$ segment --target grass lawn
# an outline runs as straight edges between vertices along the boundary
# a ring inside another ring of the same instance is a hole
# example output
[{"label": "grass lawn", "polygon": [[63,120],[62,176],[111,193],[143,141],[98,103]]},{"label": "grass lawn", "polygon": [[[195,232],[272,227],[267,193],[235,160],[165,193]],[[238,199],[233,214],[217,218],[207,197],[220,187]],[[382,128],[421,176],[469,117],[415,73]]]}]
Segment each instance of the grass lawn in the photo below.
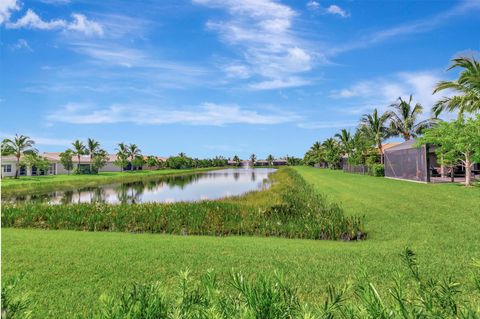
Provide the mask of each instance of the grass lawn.
[{"label": "grass lawn", "polygon": [[177,175],[216,169],[214,168],[198,168],[196,169],[175,169],[153,170],[123,171],[125,172],[102,172],[92,175],[78,175],[74,174],[68,175],[63,174],[59,175],[33,176],[22,176],[18,179],[10,178],[3,178],[1,181],[2,194],[7,195],[13,193],[17,194],[22,193],[43,192],[51,190],[76,188],[80,186],[85,187],[115,182],[124,182],[157,177],[163,175]]},{"label": "grass lawn", "polygon": [[[50,231],[19,229],[2,229],[2,276],[25,272],[26,276],[21,285],[21,289],[27,290],[37,302],[35,312],[39,317],[70,317],[76,314],[89,313],[95,306],[101,293],[116,290],[129,283],[161,280],[171,285],[179,270],[188,268],[198,275],[211,268],[224,277],[233,269],[252,275],[280,270],[298,287],[302,296],[309,301],[318,301],[325,292],[327,283],[343,283],[363,269],[367,269],[373,282],[377,283],[381,293],[385,291],[385,285],[394,273],[404,269],[398,256],[407,245],[417,252],[421,269],[432,276],[453,274],[461,282],[469,283],[472,258],[480,259],[480,188],[466,188],[456,185],[426,185],[310,168],[300,167],[297,171],[330,200],[341,204],[347,213],[365,215],[368,240],[361,242],[340,242],[284,239],[278,238],[176,236],[150,234],[102,233],[66,231]],[[472,284],[462,288],[468,291],[473,289]]]}]

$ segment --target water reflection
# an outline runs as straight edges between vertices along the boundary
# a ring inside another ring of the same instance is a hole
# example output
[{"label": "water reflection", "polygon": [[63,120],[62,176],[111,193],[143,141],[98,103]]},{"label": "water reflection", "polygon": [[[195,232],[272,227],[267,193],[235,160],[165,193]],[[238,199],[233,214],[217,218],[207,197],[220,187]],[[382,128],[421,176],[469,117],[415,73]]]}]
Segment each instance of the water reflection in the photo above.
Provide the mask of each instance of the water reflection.
[{"label": "water reflection", "polygon": [[180,176],[167,176],[151,180],[104,185],[96,187],[87,187],[74,190],[60,191],[23,196],[12,196],[1,199],[7,202],[42,202],[54,204],[99,203],[114,203],[133,204],[145,202],[161,202],[194,201],[206,199],[216,199],[231,196],[240,195],[247,192],[268,187],[264,182],[275,169],[265,168],[250,169],[246,168],[233,168]]}]

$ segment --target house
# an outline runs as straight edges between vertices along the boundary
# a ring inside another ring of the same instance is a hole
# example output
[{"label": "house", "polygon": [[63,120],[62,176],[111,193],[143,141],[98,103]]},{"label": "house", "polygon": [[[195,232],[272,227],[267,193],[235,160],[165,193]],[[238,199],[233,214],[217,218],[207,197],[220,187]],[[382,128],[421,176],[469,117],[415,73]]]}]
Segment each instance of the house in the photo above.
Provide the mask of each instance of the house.
[{"label": "house", "polygon": [[[37,172],[37,168],[33,167],[32,168],[20,167],[19,176],[44,175],[68,174],[69,173],[60,162],[60,152],[46,152],[39,155],[47,159],[51,164],[47,172],[41,171]],[[1,177],[11,177],[15,176],[17,158],[14,156],[1,156]],[[98,170],[101,172],[120,172],[122,169],[113,163],[118,159],[116,154],[108,154],[108,160],[105,166]],[[77,156],[73,156],[73,167],[72,171],[82,166],[89,167],[91,163],[90,155],[81,155],[79,164]],[[144,164],[143,166],[136,169],[153,169]],[[130,163],[123,169],[128,171],[130,168]],[[156,158],[160,160],[164,161],[168,158],[160,157]]]},{"label": "house", "polygon": [[276,166],[283,166],[288,164],[288,161],[285,159],[277,159],[273,160],[273,165]]}]

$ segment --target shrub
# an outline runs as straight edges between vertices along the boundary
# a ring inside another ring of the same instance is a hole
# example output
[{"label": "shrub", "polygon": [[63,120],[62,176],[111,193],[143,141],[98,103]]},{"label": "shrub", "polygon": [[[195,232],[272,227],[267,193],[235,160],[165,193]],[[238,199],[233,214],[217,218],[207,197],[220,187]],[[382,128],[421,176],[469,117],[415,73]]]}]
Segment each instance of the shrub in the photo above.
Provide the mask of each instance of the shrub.
[{"label": "shrub", "polygon": [[385,168],[383,164],[373,164],[369,165],[369,171],[372,176],[381,177],[385,176]]}]

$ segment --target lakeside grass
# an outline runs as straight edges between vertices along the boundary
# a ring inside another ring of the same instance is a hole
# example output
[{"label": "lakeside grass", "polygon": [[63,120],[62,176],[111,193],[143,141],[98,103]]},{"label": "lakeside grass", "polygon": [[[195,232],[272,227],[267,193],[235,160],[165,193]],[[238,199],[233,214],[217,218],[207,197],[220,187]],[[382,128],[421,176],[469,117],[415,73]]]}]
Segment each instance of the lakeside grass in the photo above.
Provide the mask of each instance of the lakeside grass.
[{"label": "lakeside grass", "polygon": [[[125,286],[136,282],[149,283],[160,280],[168,287],[175,284],[179,270],[190,268],[195,278],[212,268],[219,276],[219,280],[225,280],[232,269],[243,272],[249,276],[259,276],[277,270],[284,273],[289,282],[295,283],[303,300],[317,303],[324,300],[328,283],[343,284],[366,269],[380,292],[385,294],[394,273],[404,269],[399,257],[407,245],[418,254],[419,264],[425,276],[437,278],[452,274],[462,283],[470,282],[472,258],[480,259],[480,237],[478,233],[480,214],[480,189],[448,184],[436,185],[419,184],[310,168],[294,168],[321,193],[326,194],[329,201],[340,203],[346,214],[365,215],[368,240],[357,242],[318,241],[275,238],[243,237],[174,236],[170,235],[11,229],[2,229],[2,276],[25,272],[26,276],[19,288],[30,293],[37,303],[33,309],[39,317],[69,317],[89,314],[99,303],[101,293],[115,294]],[[472,284],[462,287],[466,292],[476,290]]]},{"label": "lakeside grass", "polygon": [[66,174],[38,176],[23,176],[18,179],[10,178],[5,178],[1,179],[1,186],[2,196],[29,194],[45,192],[56,190],[66,190],[75,189],[79,187],[88,187],[117,182],[124,182],[137,181],[160,177],[166,175],[172,176],[177,175],[190,174],[198,172],[202,172],[221,168],[217,167],[213,168],[177,169],[143,170],[116,172],[100,172],[97,174]]}]

